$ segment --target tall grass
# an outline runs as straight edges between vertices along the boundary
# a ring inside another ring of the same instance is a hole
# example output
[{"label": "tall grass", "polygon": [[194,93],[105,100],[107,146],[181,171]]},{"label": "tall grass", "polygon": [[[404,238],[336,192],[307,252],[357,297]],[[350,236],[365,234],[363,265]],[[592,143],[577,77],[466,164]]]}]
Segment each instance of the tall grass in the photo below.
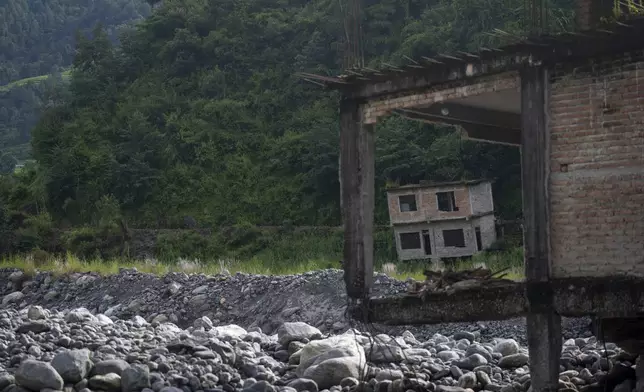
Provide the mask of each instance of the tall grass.
[{"label": "tall grass", "polygon": [[[47,271],[57,275],[63,275],[81,272],[93,272],[104,276],[118,273],[121,268],[135,268],[141,272],[164,275],[170,272],[199,273],[210,275],[223,273],[232,274],[239,272],[243,273],[269,275],[289,275],[330,268],[341,268],[338,252],[331,252],[323,246],[326,242],[321,239],[318,243],[311,242],[311,247],[300,253],[288,253],[294,246],[285,242],[245,260],[235,259],[192,260],[186,259],[179,259],[174,262],[161,262],[153,259],[137,260],[117,259],[105,260],[99,259],[83,260],[69,253],[61,257],[38,258],[36,261],[33,256],[20,256],[8,257],[0,260],[0,268],[15,268],[23,270],[28,274],[34,274],[38,271]],[[514,280],[523,278],[522,264],[523,260],[522,249],[518,248],[500,253],[479,253],[471,259],[454,263],[450,267],[456,270],[468,269],[478,266],[484,266],[493,270],[509,269],[507,277]],[[400,280],[411,278],[417,280],[424,280],[423,270],[445,268],[444,265],[426,262],[400,262],[377,256],[376,270]]]}]

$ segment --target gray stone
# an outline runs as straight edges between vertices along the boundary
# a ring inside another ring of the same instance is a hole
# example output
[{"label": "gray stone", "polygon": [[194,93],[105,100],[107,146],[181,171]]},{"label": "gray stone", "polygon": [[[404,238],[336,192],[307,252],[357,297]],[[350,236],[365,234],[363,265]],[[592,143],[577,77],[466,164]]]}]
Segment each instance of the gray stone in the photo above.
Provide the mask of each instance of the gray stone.
[{"label": "gray stone", "polygon": [[0,391],[1,391],[10,385],[14,384],[15,382],[15,378],[13,375],[6,373],[2,374],[0,374]]},{"label": "gray stone", "polygon": [[28,310],[27,315],[28,319],[33,320],[40,320],[45,319],[47,318],[47,314],[45,310],[40,306],[31,306]]},{"label": "gray stone", "polygon": [[50,331],[51,327],[46,321],[42,320],[34,321],[24,323],[19,326],[16,330],[16,332],[22,334],[31,332],[37,334]]},{"label": "gray stone", "polygon": [[474,372],[469,372],[464,374],[458,379],[458,386],[462,388],[466,388],[472,389],[476,386],[477,382],[477,378]]},{"label": "gray stone", "polygon": [[122,392],[137,392],[145,388],[151,388],[150,375],[148,367],[141,365],[136,364],[124,370],[121,376],[121,387]]},{"label": "gray stone", "polygon": [[79,382],[88,375],[93,365],[90,359],[90,352],[86,349],[82,349],[80,350],[72,350],[64,351],[55,355],[51,363],[53,367],[63,379],[66,382],[75,384]]},{"label": "gray stone", "polygon": [[130,368],[130,364],[123,360],[119,359],[110,359],[97,362],[92,373],[98,375],[105,375],[111,373],[117,374],[122,378],[123,373],[126,369]]},{"label": "gray stone", "polygon": [[303,322],[287,322],[280,326],[277,331],[278,337],[278,342],[283,346],[287,348],[290,342],[295,341],[312,340],[321,338],[322,334],[320,330]]},{"label": "gray stone", "polygon": [[402,361],[405,357],[403,351],[400,346],[394,344],[390,344],[382,342],[374,342],[374,343],[365,347],[365,352],[368,356],[368,360],[375,363],[385,363],[398,362]]},{"label": "gray stone", "polygon": [[437,392],[466,392],[466,389],[463,388],[458,386],[438,385],[437,384],[436,391]]},{"label": "gray stone", "polygon": [[21,363],[15,374],[15,378],[16,384],[30,390],[37,391],[48,388],[55,390],[62,390],[64,383],[63,379],[50,364],[44,362],[32,360],[26,360]]},{"label": "gray stone", "polygon": [[2,304],[5,305],[7,304],[20,302],[24,297],[23,293],[19,291],[16,291],[5,296],[2,300]]},{"label": "gray stone", "polygon": [[476,371],[475,373],[478,381],[485,389],[490,383],[491,385],[491,380],[487,372],[481,371]]},{"label": "gray stone", "polygon": [[183,392],[183,390],[179,388],[171,386],[164,386],[166,387],[161,388],[159,392]]},{"label": "gray stone", "polygon": [[492,351],[499,353],[503,356],[507,356],[519,353],[519,346],[517,342],[513,339],[505,339],[507,340],[502,340],[497,343]]},{"label": "gray stone", "polygon": [[265,380],[261,380],[249,387],[244,389],[243,391],[252,392],[274,392],[275,388],[266,381]]},{"label": "gray stone", "polygon": [[78,308],[69,312],[65,317],[65,321],[69,323],[74,323],[91,322],[96,323],[97,321],[96,317],[88,310],[84,308]]},{"label": "gray stone", "polygon": [[191,298],[190,302],[193,306],[197,306],[197,307],[205,305],[207,303],[209,296],[206,294],[199,294]]},{"label": "gray stone", "polygon": [[314,380],[320,389],[325,389],[339,384],[346,377],[362,378],[366,362],[364,350],[360,345],[356,343],[354,335],[347,333],[347,334],[336,336],[321,340],[312,341],[303,348],[300,353],[300,363],[296,371],[297,376]]},{"label": "gray stone", "polygon": [[96,375],[90,378],[88,384],[93,390],[113,391],[117,391],[121,389],[121,378],[118,374],[114,373],[109,373],[102,375]]},{"label": "gray stone", "polygon": [[502,368],[512,368],[521,367],[528,364],[529,358],[527,354],[522,353],[510,354],[512,355],[504,356],[499,362],[499,366]]},{"label": "gray stone", "polygon": [[352,389],[358,386],[360,382],[355,378],[351,377],[348,377],[342,380],[341,379],[340,386],[342,389],[347,388]]},{"label": "gray stone", "polygon": [[486,365],[488,362],[485,357],[479,354],[473,354],[459,361],[453,362],[462,369],[471,370],[479,366]]},{"label": "gray stone", "polygon": [[399,370],[389,369],[380,369],[376,374],[375,380],[379,381],[390,380],[402,379],[404,377],[403,372]]},{"label": "gray stone", "polygon": [[212,329],[213,325],[212,321],[207,316],[203,316],[193,321],[193,326],[198,329],[202,328],[207,331],[211,329]]},{"label": "gray stone", "polygon": [[488,362],[492,361],[492,354],[486,348],[479,344],[472,344],[466,349],[465,356],[469,356],[473,354],[478,354],[484,357]]},{"label": "gray stone", "polygon": [[217,341],[210,344],[211,349],[219,355],[224,363],[233,366],[236,362],[236,352],[230,344],[226,342],[221,342]]},{"label": "gray stone", "polygon": [[299,392],[305,391],[314,392],[318,392],[319,388],[316,382],[310,379],[302,378],[298,378],[288,383],[287,386],[293,388]]},{"label": "gray stone", "polygon": [[453,335],[454,340],[459,341],[457,340],[466,339],[471,342],[475,342],[476,336],[474,333],[465,331],[459,331]]},{"label": "gray stone", "polygon": [[447,362],[457,360],[459,359],[459,355],[455,351],[447,350],[446,351],[442,351],[437,353],[437,357],[441,359],[442,361]]},{"label": "gray stone", "polygon": [[152,324],[161,324],[169,321],[169,319],[167,315],[163,314],[159,314],[152,318],[151,323]]}]

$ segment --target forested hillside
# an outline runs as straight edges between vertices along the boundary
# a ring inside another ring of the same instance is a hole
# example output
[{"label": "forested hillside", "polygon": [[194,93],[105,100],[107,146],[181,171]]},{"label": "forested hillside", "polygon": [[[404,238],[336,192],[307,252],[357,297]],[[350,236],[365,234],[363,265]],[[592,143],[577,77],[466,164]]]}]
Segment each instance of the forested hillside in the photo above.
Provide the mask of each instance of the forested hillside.
[{"label": "forested hillside", "polygon": [[[122,218],[135,227],[177,227],[191,216],[199,226],[300,224],[307,225],[339,225],[338,130],[337,96],[301,82],[293,74],[299,71],[334,74],[340,72],[341,56],[342,13],[336,0],[165,0],[149,17],[124,34],[116,46],[107,31],[99,28],[78,41],[68,89],[47,111],[33,131],[32,150],[38,165],[13,177],[4,177],[0,190],[5,206],[5,228],[36,221],[62,226],[96,225]],[[520,34],[523,0],[368,0],[364,7],[365,57],[373,68],[383,61],[395,64],[403,58],[499,44],[498,39],[486,34],[496,28]],[[520,213],[519,152],[514,148],[464,141],[452,129],[392,118],[377,127],[377,220],[387,223],[384,189],[386,182],[408,183],[424,179],[437,181],[484,177],[496,177],[495,198],[501,217],[514,218]],[[570,4],[552,4],[550,22],[559,28],[571,21]]]},{"label": "forested hillside", "polygon": [[143,0],[97,0],[91,1],[71,0],[10,0],[0,2],[0,66],[0,87],[15,80],[58,72],[70,65],[75,53],[75,31],[90,31],[98,23],[103,23],[108,34],[112,39],[116,38],[118,28],[125,23],[148,15],[150,6]]},{"label": "forested hillside", "polygon": [[29,155],[29,145],[30,131],[39,119],[42,106],[52,104],[55,99],[52,95],[60,83],[65,71],[72,63],[75,53],[75,32],[90,32],[97,23],[101,23],[112,41],[117,41],[118,31],[124,27],[126,23],[149,15],[151,6],[143,0],[96,0],[92,1],[66,0],[10,0],[0,2],[0,173],[12,168],[12,162],[25,160]]}]

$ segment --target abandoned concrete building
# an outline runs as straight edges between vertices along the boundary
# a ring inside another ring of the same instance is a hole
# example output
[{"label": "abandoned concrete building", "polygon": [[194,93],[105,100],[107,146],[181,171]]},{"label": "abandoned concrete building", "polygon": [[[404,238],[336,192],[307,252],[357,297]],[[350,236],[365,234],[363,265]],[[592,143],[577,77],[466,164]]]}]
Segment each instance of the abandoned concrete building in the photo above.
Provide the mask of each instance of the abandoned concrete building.
[{"label": "abandoned concrete building", "polygon": [[491,181],[474,180],[466,181],[411,185],[388,188],[387,193],[390,221],[394,234],[399,260],[429,259],[434,260],[467,257],[489,247],[496,239],[496,231]]},{"label": "abandoned concrete building", "polygon": [[[352,69],[337,77],[304,74],[300,76],[340,92],[340,145],[344,233],[344,277],[348,296],[353,299],[352,314],[364,322],[404,325],[511,318],[525,315],[530,356],[531,387],[534,392],[557,391],[562,343],[561,317],[593,316],[598,322],[603,337],[644,358],[644,38],[644,18],[626,11],[614,19],[611,0],[577,0],[577,31],[555,35],[535,35],[496,49],[483,48],[477,53],[461,52],[413,60],[404,66],[386,66],[381,69]],[[471,139],[513,145],[521,149],[525,280],[502,286],[483,286],[454,292],[429,292],[422,298],[406,295],[371,299],[373,279],[374,159],[374,129],[379,119],[393,113],[424,121],[457,125]]]}]

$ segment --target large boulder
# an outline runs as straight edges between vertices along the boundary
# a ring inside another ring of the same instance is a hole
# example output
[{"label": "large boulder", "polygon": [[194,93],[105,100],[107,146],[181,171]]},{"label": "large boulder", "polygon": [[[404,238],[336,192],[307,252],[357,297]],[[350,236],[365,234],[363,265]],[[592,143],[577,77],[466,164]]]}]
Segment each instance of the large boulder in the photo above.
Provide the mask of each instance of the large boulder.
[{"label": "large boulder", "polygon": [[136,364],[124,370],[121,379],[121,388],[122,392],[136,392],[140,391],[145,388],[151,388],[149,368],[146,366]]},{"label": "large boulder", "polygon": [[106,375],[112,373],[122,376],[125,370],[130,367],[129,363],[121,359],[110,359],[97,362],[93,370],[93,374],[98,375]]},{"label": "large boulder", "polygon": [[517,353],[502,357],[498,365],[502,368],[514,368],[521,367],[528,364],[529,360],[529,356],[524,353]]},{"label": "large boulder", "polygon": [[282,346],[287,347],[293,341],[312,340],[321,338],[322,334],[320,330],[303,322],[286,322],[279,327],[277,331],[278,341]]},{"label": "large boulder", "polygon": [[505,339],[497,342],[495,346],[493,352],[500,353],[503,357],[519,353],[519,346],[517,342],[513,339]]},{"label": "large boulder", "polygon": [[239,326],[234,324],[229,324],[231,325],[213,327],[209,332],[216,337],[220,339],[225,341],[229,341],[233,339],[243,339],[243,337],[249,333],[246,330]]},{"label": "large boulder", "polygon": [[360,344],[357,344],[355,337],[350,333],[336,336],[321,340],[312,341],[302,348],[300,354],[300,363],[296,370],[296,375],[301,378],[306,378],[315,381],[320,389],[327,389],[335,385],[339,385],[344,378],[351,377],[359,379],[363,377],[367,369],[366,359],[364,350]]},{"label": "large boulder", "polygon": [[405,357],[403,351],[399,345],[395,344],[395,342],[389,343],[376,341],[372,344],[368,344],[365,348],[365,352],[368,353],[369,360],[374,363],[382,363],[401,362]]},{"label": "large boulder", "polygon": [[63,379],[51,365],[45,362],[33,360],[24,360],[15,373],[15,380],[18,385],[26,389],[34,391],[39,391],[45,389],[55,390],[57,391],[63,389],[64,383]]},{"label": "large boulder", "polygon": [[82,349],[80,350],[70,350],[61,352],[55,355],[51,363],[54,369],[58,372],[65,382],[72,383],[77,383],[84,379],[89,373],[93,366],[93,364],[90,358],[90,351],[86,349]]},{"label": "large boulder", "polygon": [[87,322],[96,323],[98,320],[90,311],[85,308],[78,308],[73,310],[69,311],[65,317],[65,321],[69,323],[80,323]]}]

